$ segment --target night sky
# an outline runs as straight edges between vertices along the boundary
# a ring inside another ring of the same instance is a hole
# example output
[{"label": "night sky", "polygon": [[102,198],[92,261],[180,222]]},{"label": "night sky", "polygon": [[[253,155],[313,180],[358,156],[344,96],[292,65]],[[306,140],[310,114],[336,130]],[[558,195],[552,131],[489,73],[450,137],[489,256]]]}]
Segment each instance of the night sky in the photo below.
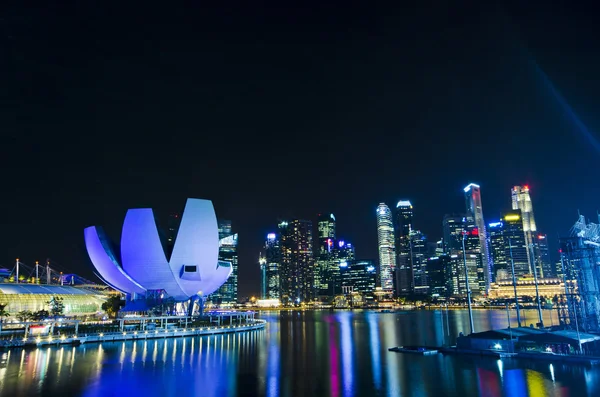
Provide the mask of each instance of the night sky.
[{"label": "night sky", "polygon": [[554,237],[567,234],[577,217],[577,210],[595,220],[600,190],[598,171],[600,116],[600,35],[596,9],[559,2],[512,2],[504,5],[427,1],[401,8],[383,8],[372,2],[319,2],[318,7],[285,2],[214,5],[209,8],[200,2],[162,2],[156,7],[148,3],[129,9],[121,4],[110,8],[99,1],[79,1],[78,5],[29,7],[13,1],[0,16],[0,115],[2,180],[0,238],[0,267],[12,267],[17,256],[27,265],[50,258],[66,270],[92,277],[83,241],[83,227],[102,224],[116,240],[127,208],[153,207],[163,223],[169,212],[182,210],[186,197],[211,198],[219,218],[231,219],[240,236],[240,296],[259,292],[257,256],[266,233],[275,229],[277,218],[300,217],[315,220],[317,212],[333,212],[338,220],[338,235],[356,244],[358,257],[377,259],[375,209],[382,200],[392,207],[399,198],[412,200],[416,227],[438,240],[444,213],[464,211],[463,187],[470,182],[481,184],[485,220],[494,221],[510,204],[511,185],[530,184],[538,228]]}]

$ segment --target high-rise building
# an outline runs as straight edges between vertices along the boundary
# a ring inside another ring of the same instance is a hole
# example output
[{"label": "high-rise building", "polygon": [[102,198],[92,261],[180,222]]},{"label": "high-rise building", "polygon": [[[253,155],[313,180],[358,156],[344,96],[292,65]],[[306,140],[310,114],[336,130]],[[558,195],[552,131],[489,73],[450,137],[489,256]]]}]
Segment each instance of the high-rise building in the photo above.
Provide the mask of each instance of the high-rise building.
[{"label": "high-rise building", "polygon": [[372,297],[376,286],[376,268],[372,260],[353,260],[343,264],[340,268],[341,282],[342,287],[361,294]]},{"label": "high-rise building", "polygon": [[280,298],[283,303],[298,303],[311,301],[315,295],[314,286],[314,276],[315,270],[313,252],[313,239],[312,222],[307,220],[300,220],[296,219],[289,222],[283,222],[279,223],[281,252],[280,282],[281,296]]},{"label": "high-rise building", "polygon": [[503,219],[503,224],[505,247],[505,252],[507,263],[508,273],[512,279],[512,269],[514,264],[514,271],[516,278],[531,274],[530,269],[528,255],[528,248],[526,242],[523,224],[522,220],[521,211],[517,209],[504,214]]},{"label": "high-rise building", "polygon": [[316,251],[317,257],[316,256],[314,288],[317,294],[321,296],[331,296],[337,274],[339,276],[339,270],[336,270],[339,264],[334,262],[334,254],[336,234],[336,220],[334,214],[318,214],[318,247]]},{"label": "high-rise building", "polygon": [[259,255],[259,267],[260,271],[261,287],[260,299],[266,299],[267,297],[267,284],[266,269],[267,271],[266,264],[266,258],[262,252]]},{"label": "high-rise building", "polygon": [[[449,268],[446,273],[447,281],[447,295],[467,295],[466,283],[465,265],[467,269],[469,277],[469,284],[473,295],[485,294],[486,290],[486,285],[484,275],[484,265],[479,230],[473,216],[446,215],[443,222],[444,238],[444,245],[446,254],[450,256]],[[464,240],[464,256],[463,253],[463,238]]]},{"label": "high-rise building", "polygon": [[476,226],[478,230],[482,260],[483,274],[483,281],[485,288],[485,294],[489,289],[491,278],[491,264],[489,252],[487,244],[487,235],[485,222],[482,209],[482,203],[480,186],[476,184],[472,183],[467,186],[464,189],[466,201],[467,215],[473,217]]},{"label": "high-rise building", "polygon": [[280,273],[279,275],[281,260],[281,249],[279,240],[275,233],[268,233],[264,248],[264,255],[263,259],[264,263],[264,283],[265,299],[280,299]]},{"label": "high-rise building", "polygon": [[534,252],[537,256],[536,259],[536,263],[539,267],[537,268],[542,270],[538,273],[538,277],[543,278],[553,278],[557,277],[556,269],[550,260],[548,243],[547,234],[538,233],[534,235]]},{"label": "high-rise building", "polygon": [[238,241],[238,234],[232,232],[232,223],[228,220],[218,220],[219,246],[219,260],[222,261],[230,262],[232,267],[232,273],[223,285],[214,293],[210,297],[211,301],[218,304],[233,304],[237,302],[238,294],[238,253],[237,249]]},{"label": "high-rise building", "polygon": [[412,283],[413,281],[412,291],[414,294],[421,295],[427,294],[429,290],[427,271],[427,257],[428,259],[427,250],[428,250],[427,243],[427,238],[424,234],[417,230],[412,230],[410,234],[410,244],[411,242],[410,250],[412,266]]},{"label": "high-rise building", "polygon": [[465,214],[446,214],[443,219],[443,252],[449,255],[461,250],[462,250],[462,232],[465,226],[466,217]]},{"label": "high-rise building", "polygon": [[451,278],[447,273],[450,273],[450,256],[443,254],[441,255],[428,258],[426,262],[427,273],[427,277],[429,288],[429,295],[436,297],[444,297],[448,296],[447,291],[447,280]]},{"label": "high-rise building", "polygon": [[414,292],[414,277],[413,260],[411,246],[411,236],[413,216],[413,207],[409,200],[401,200],[397,203],[394,221],[395,230],[396,270],[396,288],[398,296],[405,296]]},{"label": "high-rise building", "polygon": [[378,240],[380,283],[383,291],[388,292],[393,292],[394,286],[394,274],[396,266],[396,257],[394,233],[394,227],[392,214],[388,206],[384,203],[380,203],[377,209],[377,224]]},{"label": "high-rise building", "polygon": [[539,254],[536,250],[537,246],[535,239],[537,230],[533,212],[533,208],[528,185],[523,186],[515,186],[511,189],[512,209],[521,211],[521,215],[525,237],[525,241],[527,248],[527,255],[530,266],[530,274],[534,274],[533,266],[536,266],[537,276],[539,277],[543,277],[542,264],[536,260],[539,256]]},{"label": "high-rise building", "polygon": [[509,270],[509,264],[506,253],[507,242],[504,235],[504,226],[503,222],[494,222],[488,224],[488,236],[490,253],[494,267],[493,270],[493,281],[501,281],[509,279],[511,274]]}]

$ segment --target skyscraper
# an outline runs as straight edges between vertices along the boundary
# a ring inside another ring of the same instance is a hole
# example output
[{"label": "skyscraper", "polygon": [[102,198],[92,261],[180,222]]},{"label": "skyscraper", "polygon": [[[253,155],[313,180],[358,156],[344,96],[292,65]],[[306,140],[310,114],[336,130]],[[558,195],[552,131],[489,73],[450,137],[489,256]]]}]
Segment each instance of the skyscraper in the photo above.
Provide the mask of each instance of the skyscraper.
[{"label": "skyscraper", "polygon": [[524,186],[515,186],[511,189],[512,209],[521,211],[521,215],[524,233],[525,233],[525,241],[527,248],[527,254],[530,270],[530,274],[533,274],[533,266],[536,266],[536,269],[538,277],[543,277],[542,263],[536,260],[539,256],[535,239],[537,230],[533,212],[532,202],[529,191],[529,187],[526,185]]},{"label": "skyscraper", "polygon": [[380,203],[377,209],[377,221],[378,243],[380,270],[380,283],[383,290],[387,292],[393,292],[394,284],[393,278],[396,266],[396,257],[394,235],[394,228],[392,214],[388,206],[384,203]]},{"label": "skyscraper", "polygon": [[531,274],[528,257],[528,248],[526,242],[522,218],[521,211],[517,209],[504,214],[503,219],[503,230],[508,271],[512,278],[512,268],[514,263],[514,273],[517,278],[521,277],[525,275]]},{"label": "skyscraper", "polygon": [[509,279],[511,274],[509,268],[509,263],[507,257],[507,241],[504,235],[504,226],[503,222],[492,222],[494,223],[489,223],[488,234],[490,253],[494,267],[493,268],[493,281],[500,281]]},{"label": "skyscraper", "polygon": [[232,266],[232,272],[227,280],[215,293],[210,296],[210,301],[220,304],[233,304],[237,302],[238,294],[238,254],[237,250],[238,240],[238,233],[232,233],[232,223],[228,220],[218,220],[219,244],[219,260],[230,262]]},{"label": "skyscraper", "polygon": [[419,295],[427,294],[429,290],[427,275],[427,238],[424,234],[417,230],[411,230],[410,239],[411,246],[410,247],[412,274],[412,293]]},{"label": "skyscraper", "polygon": [[[469,276],[469,285],[473,294],[485,294],[486,290],[486,286],[484,276],[484,266],[479,230],[473,217],[454,214],[452,215],[445,215],[443,223],[445,252],[450,258],[445,276],[447,277],[447,295],[465,295],[467,292],[466,286],[465,265]],[[463,250],[463,238],[464,240],[464,253]]]},{"label": "skyscraper", "polygon": [[[316,251],[317,255],[315,270],[315,289],[317,294],[323,296],[332,295],[333,285],[336,274],[336,268],[339,264],[335,263],[333,250],[335,249],[336,227],[336,220],[334,214],[318,214],[318,247]],[[339,269],[337,272],[339,274]]]},{"label": "skyscraper", "polygon": [[467,186],[464,189],[466,201],[467,215],[472,216],[478,229],[478,233],[482,258],[483,274],[483,280],[485,287],[485,294],[489,290],[489,286],[492,278],[491,275],[491,266],[492,268],[487,242],[487,237],[486,226],[483,215],[481,193],[479,185],[472,183]]},{"label": "skyscraper", "polygon": [[402,200],[397,203],[396,209],[394,226],[396,257],[396,281],[397,295],[404,296],[411,294],[414,289],[414,276],[413,261],[411,245],[411,236],[413,217],[413,208],[409,200]]},{"label": "skyscraper", "polygon": [[298,303],[311,301],[315,295],[314,286],[314,274],[313,239],[312,222],[307,220],[300,220],[296,219],[289,222],[283,222],[279,223],[281,252],[280,283],[281,297],[282,303]]},{"label": "skyscraper", "polygon": [[340,268],[341,280],[341,285],[355,292],[372,297],[376,286],[376,268],[374,265],[373,261],[367,260],[353,260],[346,263]]},{"label": "skyscraper", "polygon": [[534,250],[533,250],[536,255],[536,264],[539,266],[538,269],[541,269],[541,272],[538,271],[538,277],[543,278],[552,278],[557,276],[555,266],[551,264],[549,255],[549,251],[547,235],[542,233],[538,233],[534,235]]},{"label": "skyscraper", "polygon": [[279,241],[275,233],[268,233],[264,249],[264,281],[265,299],[280,299],[280,275],[279,273],[281,261],[281,249]]}]

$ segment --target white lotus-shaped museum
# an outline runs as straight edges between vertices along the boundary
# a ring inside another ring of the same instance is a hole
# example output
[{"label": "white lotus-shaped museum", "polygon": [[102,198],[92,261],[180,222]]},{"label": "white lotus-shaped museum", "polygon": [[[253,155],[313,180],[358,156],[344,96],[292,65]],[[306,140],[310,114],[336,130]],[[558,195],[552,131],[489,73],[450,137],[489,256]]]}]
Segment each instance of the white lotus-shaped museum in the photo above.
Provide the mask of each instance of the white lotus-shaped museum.
[{"label": "white lotus-shaped museum", "polygon": [[188,198],[170,257],[168,258],[156,224],[153,210],[149,208],[133,209],[128,210],[123,225],[120,248],[120,261],[108,238],[101,227],[93,226],[85,228],[84,234],[87,251],[98,277],[115,289],[133,296],[160,291],[178,301],[182,301],[199,296],[206,296],[217,290],[227,279],[231,273],[231,263],[218,260],[219,246],[218,225],[212,202],[208,200]]}]

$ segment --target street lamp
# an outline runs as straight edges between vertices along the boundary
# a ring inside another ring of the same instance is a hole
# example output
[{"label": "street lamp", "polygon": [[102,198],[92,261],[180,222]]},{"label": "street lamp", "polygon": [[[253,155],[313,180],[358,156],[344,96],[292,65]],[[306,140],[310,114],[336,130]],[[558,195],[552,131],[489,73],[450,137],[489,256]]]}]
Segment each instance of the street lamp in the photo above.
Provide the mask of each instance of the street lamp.
[{"label": "street lamp", "polygon": [[474,333],[474,327],[472,311],[471,300],[471,290],[469,282],[467,263],[466,258],[465,241],[467,233],[464,229],[462,232],[462,239],[463,259],[465,271],[465,280],[467,291],[467,295],[469,315],[470,327],[471,333]]}]

